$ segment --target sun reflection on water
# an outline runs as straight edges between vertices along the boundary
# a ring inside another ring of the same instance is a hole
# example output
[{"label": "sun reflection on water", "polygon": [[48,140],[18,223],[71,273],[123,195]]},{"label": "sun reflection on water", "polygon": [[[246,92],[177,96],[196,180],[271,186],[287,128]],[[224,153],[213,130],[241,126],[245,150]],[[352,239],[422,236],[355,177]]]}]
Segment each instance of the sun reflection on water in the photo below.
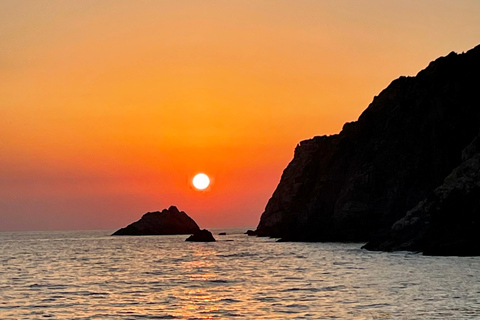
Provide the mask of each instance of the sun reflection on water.
[{"label": "sun reflection on water", "polygon": [[226,236],[232,242],[224,241],[209,244],[185,243],[184,236],[118,238],[99,236],[78,239],[67,233],[61,241],[39,241],[35,238],[21,242],[2,240],[3,250],[0,254],[0,312],[2,320],[50,318],[80,320],[105,319],[269,319],[315,319],[330,318],[360,320],[433,318],[468,319],[480,315],[479,280],[480,259],[453,259],[433,258],[404,254],[384,254],[363,252],[354,244],[325,244],[277,243],[269,239],[247,237],[241,234]]}]

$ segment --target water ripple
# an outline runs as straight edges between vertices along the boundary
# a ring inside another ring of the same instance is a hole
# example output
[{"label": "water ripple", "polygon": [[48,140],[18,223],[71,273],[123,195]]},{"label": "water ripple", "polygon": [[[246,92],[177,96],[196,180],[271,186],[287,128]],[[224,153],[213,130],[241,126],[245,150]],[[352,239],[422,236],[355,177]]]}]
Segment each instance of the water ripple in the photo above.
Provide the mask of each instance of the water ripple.
[{"label": "water ripple", "polygon": [[214,243],[185,243],[184,236],[110,237],[111,231],[65,232],[32,232],[0,233],[0,316],[1,320],[32,319],[61,319],[84,320],[113,319],[350,319],[359,320],[382,319],[480,319],[480,258],[427,257],[406,252],[392,253],[374,253],[359,249],[361,244],[281,243],[272,239],[248,237],[242,233],[246,230],[228,230],[224,240]]}]

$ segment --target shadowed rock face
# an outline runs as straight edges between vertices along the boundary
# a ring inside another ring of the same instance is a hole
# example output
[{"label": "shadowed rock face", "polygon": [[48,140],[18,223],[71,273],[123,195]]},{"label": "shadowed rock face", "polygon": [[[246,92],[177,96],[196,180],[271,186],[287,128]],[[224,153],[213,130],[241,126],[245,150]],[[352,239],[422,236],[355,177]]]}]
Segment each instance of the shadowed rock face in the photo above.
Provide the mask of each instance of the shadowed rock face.
[{"label": "shadowed rock face", "polygon": [[464,54],[451,53],[447,56],[439,58],[414,77],[401,77],[393,82],[377,96],[356,122],[345,124],[340,134],[313,138],[302,142],[297,146],[293,159],[284,171],[280,182],[268,203],[255,233],[261,236],[270,236],[297,241],[367,241],[380,231],[387,232],[394,223],[415,207],[438,187],[451,172],[463,163],[462,152],[476,136],[480,127],[480,45]]},{"label": "shadowed rock face", "polygon": [[175,206],[171,206],[168,210],[166,209],[160,212],[149,212],[143,215],[141,219],[131,224],[124,228],[118,230],[112,235],[161,235],[184,234],[191,234],[201,229],[198,226],[193,219],[192,219],[183,211],[180,212]]},{"label": "shadowed rock face", "polygon": [[370,250],[396,251],[403,250],[423,252],[428,255],[480,255],[480,135],[463,152],[464,161],[450,174],[438,188],[411,210],[407,212],[406,216],[394,223],[392,227],[382,234],[379,234],[363,247]]}]

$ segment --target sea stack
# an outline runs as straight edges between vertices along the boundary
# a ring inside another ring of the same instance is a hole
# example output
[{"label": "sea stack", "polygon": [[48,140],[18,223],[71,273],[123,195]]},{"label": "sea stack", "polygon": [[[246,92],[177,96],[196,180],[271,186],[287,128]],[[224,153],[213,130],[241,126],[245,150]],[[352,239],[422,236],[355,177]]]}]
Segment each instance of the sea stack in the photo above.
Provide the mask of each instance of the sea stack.
[{"label": "sea stack", "polygon": [[415,250],[426,254],[455,255],[478,254],[480,250],[473,245],[479,243],[480,221],[479,169],[476,154],[476,140],[480,127],[480,45],[466,53],[458,54],[453,52],[432,62],[414,77],[401,77],[395,80],[376,97],[356,122],[346,123],[339,134],[319,137],[300,142],[295,151],[294,157],[283,173],[279,184],[267,204],[255,233],[260,236],[271,236],[293,241],[344,241],[371,242],[365,247],[374,250]]},{"label": "sea stack", "polygon": [[184,212],[178,210],[176,206],[172,206],[161,211],[149,212],[143,215],[141,219],[125,227],[120,229],[111,235],[162,235],[185,234],[190,234],[194,233],[200,229],[196,222]]}]

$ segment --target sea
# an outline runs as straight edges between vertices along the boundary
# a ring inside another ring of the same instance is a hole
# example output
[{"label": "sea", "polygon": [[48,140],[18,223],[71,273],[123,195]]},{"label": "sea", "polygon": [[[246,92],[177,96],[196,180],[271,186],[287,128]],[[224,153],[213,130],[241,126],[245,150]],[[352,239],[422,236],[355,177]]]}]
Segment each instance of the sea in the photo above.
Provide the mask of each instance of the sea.
[{"label": "sea", "polygon": [[113,230],[84,231],[0,232],[0,320],[37,319],[226,319],[480,319],[480,257],[430,257],[408,252],[382,253],[363,250],[360,243],[299,243],[277,242],[273,239],[245,236],[246,228],[210,229],[218,241],[213,243],[199,243],[185,242],[186,235],[162,236],[110,236]]}]

